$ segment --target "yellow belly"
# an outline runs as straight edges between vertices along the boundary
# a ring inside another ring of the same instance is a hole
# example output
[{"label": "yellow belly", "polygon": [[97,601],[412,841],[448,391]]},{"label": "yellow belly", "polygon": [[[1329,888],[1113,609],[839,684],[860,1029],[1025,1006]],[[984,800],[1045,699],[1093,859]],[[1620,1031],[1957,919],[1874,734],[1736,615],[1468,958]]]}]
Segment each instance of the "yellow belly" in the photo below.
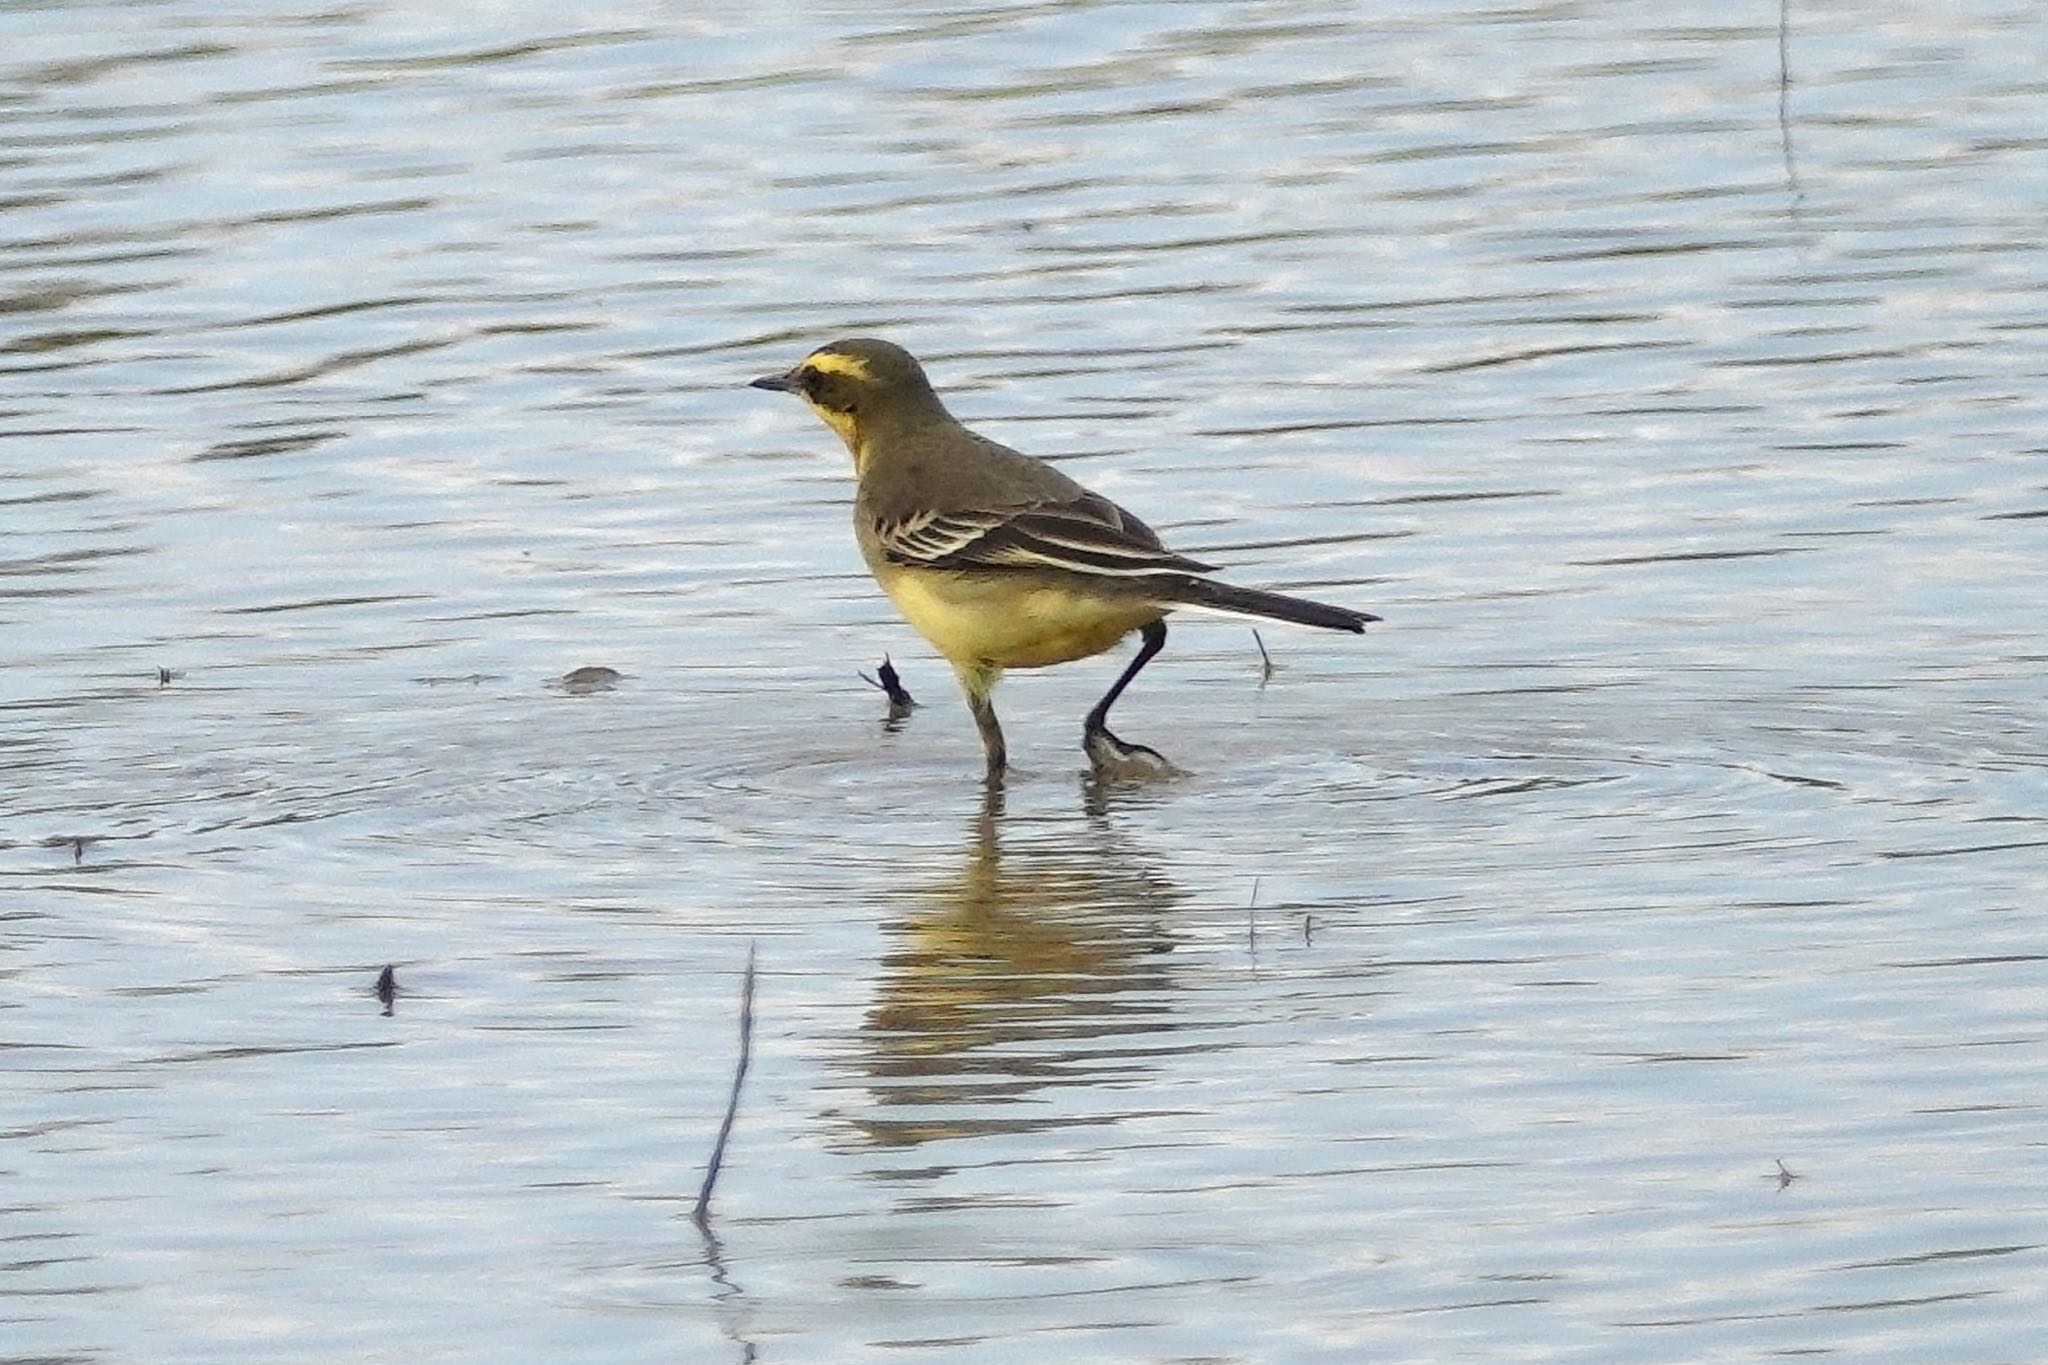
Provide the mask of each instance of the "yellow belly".
[{"label": "yellow belly", "polygon": [[1105,598],[1100,592],[1076,591],[1051,578],[1012,574],[985,576],[929,571],[907,572],[890,566],[876,575],[903,616],[948,659],[958,664],[992,665],[998,668],[1035,668],[1088,657],[1109,649],[1131,631],[1161,618],[1163,608],[1141,598]]}]

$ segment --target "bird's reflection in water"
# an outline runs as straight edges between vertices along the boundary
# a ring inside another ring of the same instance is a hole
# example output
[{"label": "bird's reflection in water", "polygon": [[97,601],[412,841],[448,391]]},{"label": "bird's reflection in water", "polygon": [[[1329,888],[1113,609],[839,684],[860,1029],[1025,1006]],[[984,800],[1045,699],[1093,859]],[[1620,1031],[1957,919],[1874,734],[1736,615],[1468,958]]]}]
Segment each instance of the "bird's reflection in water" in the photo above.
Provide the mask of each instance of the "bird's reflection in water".
[{"label": "bird's reflection in water", "polygon": [[1050,1089],[1118,1082],[1146,1068],[1161,1048],[1157,1033],[1170,1028],[1167,914],[1184,896],[1118,839],[1092,797],[1086,820],[1064,817],[1027,825],[1006,824],[999,789],[974,812],[959,867],[929,885],[906,888],[883,962],[877,1002],[866,1019],[856,1060],[875,1094],[872,1108],[852,1120],[864,1139],[881,1146],[907,1146],[938,1139],[1093,1121],[1086,1109],[1051,1103]]}]

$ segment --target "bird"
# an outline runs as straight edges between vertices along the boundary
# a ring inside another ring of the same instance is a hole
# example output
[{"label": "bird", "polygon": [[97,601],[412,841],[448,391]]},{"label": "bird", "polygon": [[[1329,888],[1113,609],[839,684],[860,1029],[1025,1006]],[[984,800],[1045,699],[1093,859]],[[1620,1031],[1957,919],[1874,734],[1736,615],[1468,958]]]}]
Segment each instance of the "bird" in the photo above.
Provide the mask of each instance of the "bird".
[{"label": "bird", "polygon": [[855,336],[818,347],[788,371],[750,380],[754,388],[797,395],[843,441],[852,457],[857,483],[853,521],[865,565],[902,615],[952,665],[980,734],[988,784],[1000,785],[1008,766],[1006,742],[991,697],[1003,671],[1056,665],[1098,655],[1137,631],[1138,653],[1084,718],[1083,749],[1098,775],[1176,771],[1156,749],[1122,740],[1107,727],[1110,708],[1167,642],[1166,614],[1185,607],[1355,633],[1381,618],[1366,612],[1216,581],[1215,567],[1170,550],[1141,519],[1052,466],[968,429],[948,411],[916,357],[891,341]]}]

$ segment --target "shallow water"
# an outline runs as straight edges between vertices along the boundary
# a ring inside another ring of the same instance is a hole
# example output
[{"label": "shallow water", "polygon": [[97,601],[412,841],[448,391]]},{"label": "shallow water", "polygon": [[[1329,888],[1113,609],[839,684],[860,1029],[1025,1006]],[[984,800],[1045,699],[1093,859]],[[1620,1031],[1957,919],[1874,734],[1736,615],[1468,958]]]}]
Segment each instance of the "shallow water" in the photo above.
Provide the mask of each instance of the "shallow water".
[{"label": "shallow water", "polygon": [[[2044,18],[2021,4],[1793,9],[1782,85],[1777,14],[1720,7],[1211,5],[830,6],[743,20],[688,6],[582,21],[551,7],[223,9],[173,1],[0,13],[0,765],[0,1068],[0,1360],[1717,1360],[2021,1360],[2047,1325],[2044,653]],[[1387,617],[1365,640],[1273,630],[1191,619],[1117,712],[1191,772],[1145,787],[1088,781],[1076,733],[1113,660],[1011,678],[999,697],[1020,771],[992,810],[951,678],[866,581],[847,532],[844,454],[800,408],[743,383],[847,332],[886,332],[922,353],[962,416],[1131,504],[1185,551]],[[747,948],[760,954],[756,1050],[706,1238],[688,1217],[730,1081]],[[925,705],[896,727],[858,676],[888,654]],[[624,676],[595,692],[552,684],[599,664]]]}]

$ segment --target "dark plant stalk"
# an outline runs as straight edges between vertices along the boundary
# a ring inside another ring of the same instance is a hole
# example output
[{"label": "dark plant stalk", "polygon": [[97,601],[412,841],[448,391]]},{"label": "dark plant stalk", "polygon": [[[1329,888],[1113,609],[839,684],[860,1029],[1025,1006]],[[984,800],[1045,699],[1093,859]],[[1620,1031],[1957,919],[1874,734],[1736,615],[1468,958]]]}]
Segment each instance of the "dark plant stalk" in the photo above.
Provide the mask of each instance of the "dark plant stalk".
[{"label": "dark plant stalk", "polygon": [[711,1200],[735,1118],[742,1086],[750,1064],[754,1015],[754,1002],[756,971],[755,947],[751,943],[743,980],[740,1016],[740,1045],[726,1111],[718,1132],[692,1216],[700,1228],[708,1227]]}]

